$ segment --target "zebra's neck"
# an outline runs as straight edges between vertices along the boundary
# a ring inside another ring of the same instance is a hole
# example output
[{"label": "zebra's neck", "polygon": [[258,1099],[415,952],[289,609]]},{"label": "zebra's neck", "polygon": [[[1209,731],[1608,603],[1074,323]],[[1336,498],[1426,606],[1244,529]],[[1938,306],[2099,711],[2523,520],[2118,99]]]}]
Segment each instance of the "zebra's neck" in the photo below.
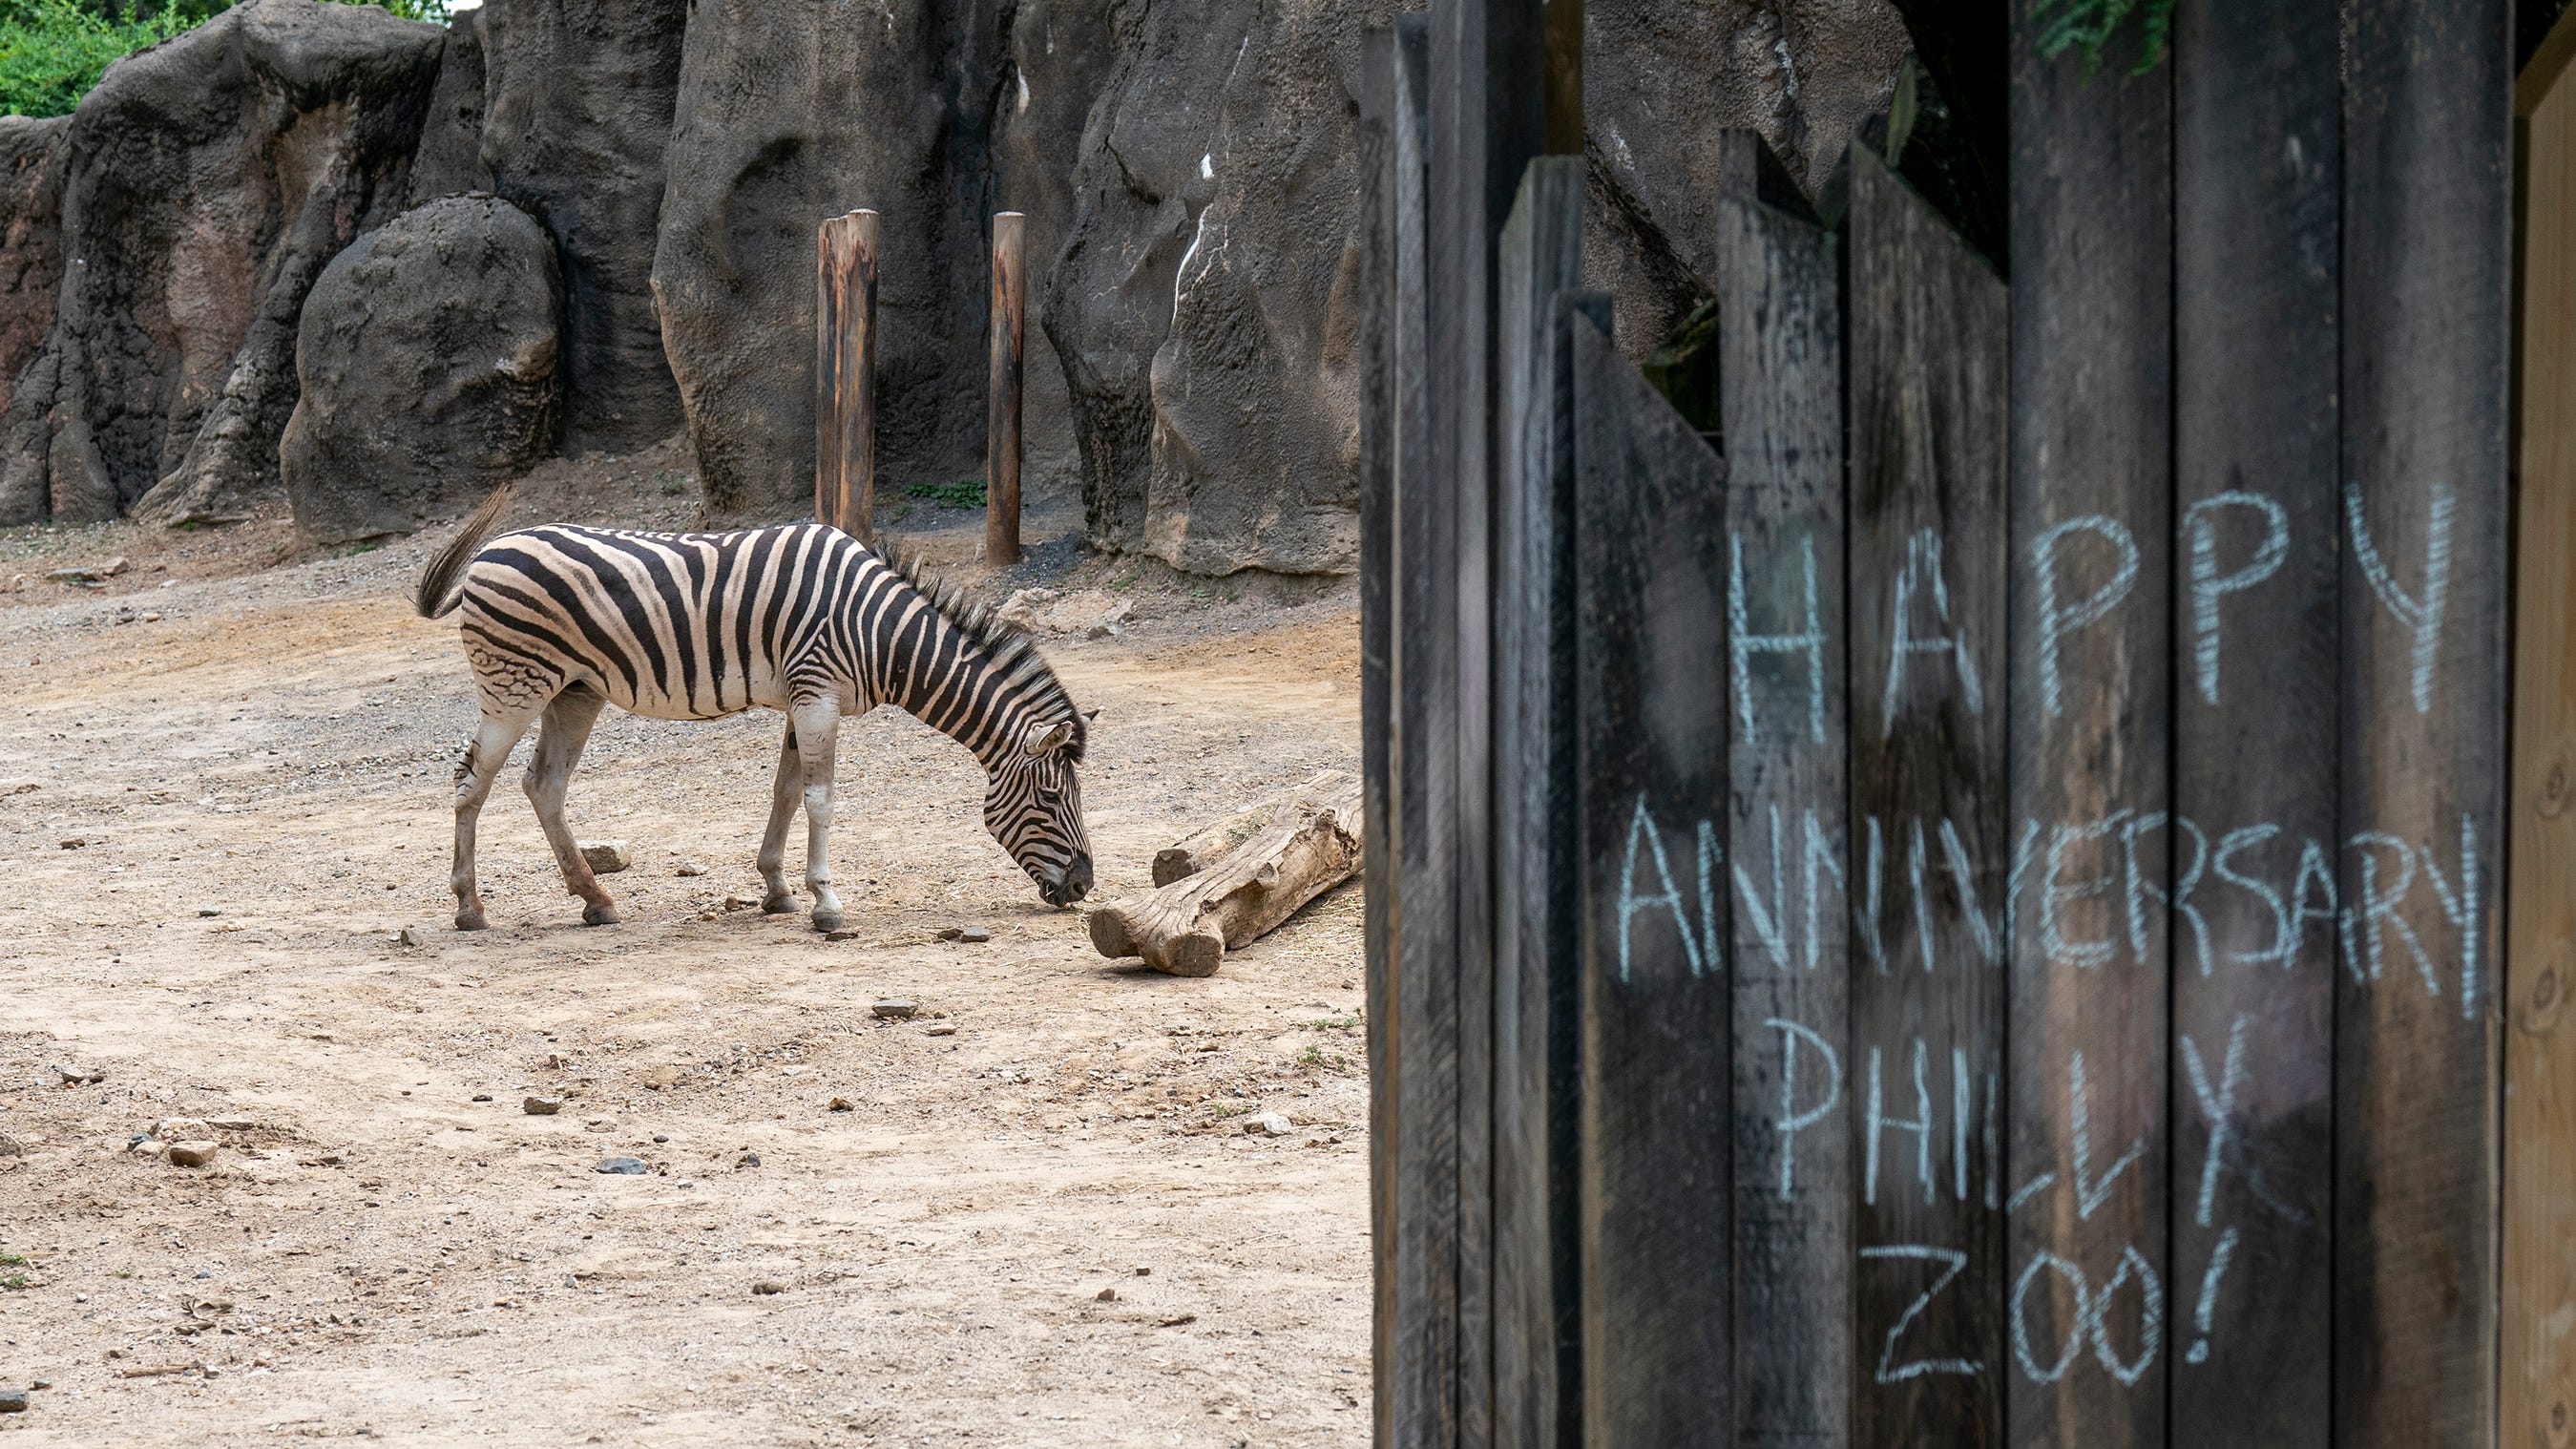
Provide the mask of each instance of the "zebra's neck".
[{"label": "zebra's neck", "polygon": [[986,646],[921,593],[907,586],[897,589],[902,597],[878,612],[871,639],[880,701],[901,708],[932,728],[958,741],[990,772],[996,771],[1031,721],[1027,699],[1010,661],[997,661]]}]

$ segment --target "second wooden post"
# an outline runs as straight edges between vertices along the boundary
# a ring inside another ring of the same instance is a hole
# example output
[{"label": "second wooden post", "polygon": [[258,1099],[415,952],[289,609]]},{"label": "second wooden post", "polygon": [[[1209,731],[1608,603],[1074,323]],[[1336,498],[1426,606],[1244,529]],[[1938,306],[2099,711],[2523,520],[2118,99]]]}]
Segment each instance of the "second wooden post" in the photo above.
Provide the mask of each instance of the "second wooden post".
[{"label": "second wooden post", "polygon": [[874,477],[874,407],[873,376],[879,218],[874,210],[857,210],[822,222],[818,230],[818,308],[816,324],[816,518],[863,540],[872,538]]},{"label": "second wooden post", "polygon": [[1024,214],[1004,211],[994,218],[992,268],[987,463],[987,513],[984,554],[988,566],[1007,567],[1020,561],[1021,372],[1025,291]]}]

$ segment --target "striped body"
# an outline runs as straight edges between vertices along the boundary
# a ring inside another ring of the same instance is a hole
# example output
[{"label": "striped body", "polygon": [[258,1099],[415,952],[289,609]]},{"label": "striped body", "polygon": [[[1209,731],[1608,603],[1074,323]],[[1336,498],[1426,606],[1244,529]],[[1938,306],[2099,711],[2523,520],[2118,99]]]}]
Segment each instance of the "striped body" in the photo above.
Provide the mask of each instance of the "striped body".
[{"label": "striped body", "polygon": [[1088,891],[1092,875],[1074,768],[1082,756],[1088,724],[1026,638],[995,623],[983,608],[906,564],[890,564],[838,530],[810,523],[737,532],[670,534],[546,524],[485,539],[507,497],[498,493],[423,574],[416,602],[427,617],[456,610],[484,721],[459,770],[456,886],[461,927],[481,924],[472,870],[473,820],[509,746],[540,715],[546,722],[527,787],[573,892],[591,902],[585,920],[615,920],[615,910],[574,847],[560,814],[565,780],[602,706],[660,719],[717,719],[762,706],[789,714],[770,824],[758,859],[773,910],[793,908],[780,871],[786,825],[801,800],[809,822],[807,877],[818,927],[839,924],[825,856],[838,719],[890,704],[963,743],[987,769],[986,826],[1053,904],[1070,904]]}]

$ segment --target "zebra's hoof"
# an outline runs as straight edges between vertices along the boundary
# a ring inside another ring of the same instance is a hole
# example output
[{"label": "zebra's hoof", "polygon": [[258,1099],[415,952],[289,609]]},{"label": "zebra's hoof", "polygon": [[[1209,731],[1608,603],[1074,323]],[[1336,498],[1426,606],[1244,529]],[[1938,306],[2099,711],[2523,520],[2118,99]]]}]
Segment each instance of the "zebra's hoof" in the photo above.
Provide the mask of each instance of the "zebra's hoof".
[{"label": "zebra's hoof", "polygon": [[798,909],[792,893],[783,891],[764,896],[761,906],[763,913],[772,915],[792,913]]},{"label": "zebra's hoof", "polygon": [[473,910],[460,910],[455,916],[455,928],[460,931],[478,931],[486,928],[486,920],[483,912],[478,909]]},{"label": "zebra's hoof", "polygon": [[840,912],[816,911],[812,917],[812,927],[818,932],[828,932],[840,929],[844,922],[844,915]]},{"label": "zebra's hoof", "polygon": [[583,913],[583,923],[588,926],[601,926],[617,924],[622,918],[620,913],[613,904],[602,903],[587,906]]}]

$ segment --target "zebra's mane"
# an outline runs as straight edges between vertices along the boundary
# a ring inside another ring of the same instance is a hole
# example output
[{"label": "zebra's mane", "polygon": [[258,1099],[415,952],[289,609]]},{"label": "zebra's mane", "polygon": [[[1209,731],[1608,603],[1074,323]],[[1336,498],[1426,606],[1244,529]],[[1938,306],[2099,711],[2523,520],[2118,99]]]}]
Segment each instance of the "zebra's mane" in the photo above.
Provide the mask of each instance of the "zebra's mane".
[{"label": "zebra's mane", "polygon": [[889,547],[879,555],[884,563],[982,651],[1008,694],[1031,703],[1041,718],[1063,718],[1072,721],[1073,733],[1064,757],[1078,764],[1084,756],[1088,722],[1027,633],[1003,621],[993,610],[953,582],[931,571],[923,556],[910,550]]}]

